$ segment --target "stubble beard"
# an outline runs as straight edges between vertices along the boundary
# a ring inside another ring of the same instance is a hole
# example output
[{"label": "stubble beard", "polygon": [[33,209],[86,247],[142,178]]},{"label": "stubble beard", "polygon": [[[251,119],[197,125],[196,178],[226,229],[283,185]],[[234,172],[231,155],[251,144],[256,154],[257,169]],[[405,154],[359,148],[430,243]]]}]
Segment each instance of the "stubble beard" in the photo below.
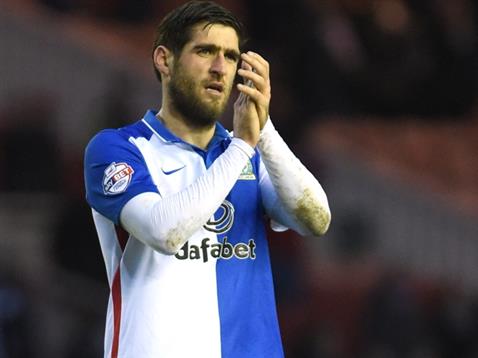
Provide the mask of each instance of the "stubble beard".
[{"label": "stubble beard", "polygon": [[181,114],[184,120],[189,125],[195,128],[206,128],[212,126],[224,112],[231,92],[231,88],[224,88],[224,96],[215,100],[207,101],[203,98],[199,92],[204,87],[202,82],[195,81],[192,77],[187,75],[180,65],[174,66],[174,72],[168,87],[171,103],[174,109]]}]

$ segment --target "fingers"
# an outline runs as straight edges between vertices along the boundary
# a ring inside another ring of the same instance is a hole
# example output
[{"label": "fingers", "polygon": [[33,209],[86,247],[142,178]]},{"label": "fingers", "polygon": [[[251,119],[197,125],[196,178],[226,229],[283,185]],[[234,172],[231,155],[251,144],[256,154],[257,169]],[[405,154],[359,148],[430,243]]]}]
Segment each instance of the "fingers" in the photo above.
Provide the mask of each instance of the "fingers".
[{"label": "fingers", "polygon": [[258,104],[263,106],[267,106],[268,105],[268,101],[264,94],[262,93],[257,89],[253,87],[248,86],[244,84],[239,84],[238,83],[237,88],[240,92],[240,94],[244,94],[245,96],[250,98],[254,102]]},{"label": "fingers", "polygon": [[253,70],[252,66],[250,64],[243,60],[242,62],[241,60],[241,68],[245,70]]},{"label": "fingers", "polygon": [[251,51],[241,54],[242,61],[240,68],[237,73],[244,79],[245,84],[238,84],[237,88],[240,92],[240,97],[244,96],[246,100],[243,104],[250,105],[250,101],[254,102],[260,124],[260,128],[263,128],[268,116],[269,104],[271,97],[271,90],[269,74],[269,63],[259,55]]},{"label": "fingers", "polygon": [[258,74],[264,78],[269,78],[269,64],[263,57],[258,54],[251,51],[246,52],[248,53],[242,53],[241,55],[241,59],[253,68]]},{"label": "fingers", "polygon": [[256,73],[251,70],[238,69],[238,74],[244,78],[244,83],[249,86],[253,86],[257,88],[261,91],[264,91],[267,84],[263,77],[262,77]]},{"label": "fingers", "polygon": [[270,87],[269,70],[269,66],[268,62],[259,55],[253,52],[249,51],[249,52],[241,54],[242,62],[241,67],[238,71],[238,75],[242,76],[247,86],[252,84],[254,88],[255,87],[265,95],[270,97]]},{"label": "fingers", "polygon": [[[248,100],[248,98],[243,91],[239,91],[239,95],[235,103],[235,105],[241,105],[245,104]],[[247,86],[252,86],[252,84],[250,84],[250,80],[249,82],[248,80],[245,84]]]},{"label": "fingers", "polygon": [[250,71],[254,71],[250,65],[246,62],[245,61],[241,61],[241,68],[237,71],[238,75],[242,76],[244,84],[251,87],[254,87],[253,81],[249,79],[244,76],[246,74]]},{"label": "fingers", "polygon": [[240,92],[238,97],[234,104],[235,106],[239,106],[243,105],[246,101],[247,99],[246,95],[242,92]]}]

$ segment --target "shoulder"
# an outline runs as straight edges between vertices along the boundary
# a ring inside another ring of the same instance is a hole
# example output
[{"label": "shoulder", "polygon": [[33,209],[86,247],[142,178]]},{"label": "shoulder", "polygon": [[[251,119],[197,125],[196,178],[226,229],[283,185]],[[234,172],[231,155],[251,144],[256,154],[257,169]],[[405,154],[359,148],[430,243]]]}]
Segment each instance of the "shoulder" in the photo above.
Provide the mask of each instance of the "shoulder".
[{"label": "shoulder", "polygon": [[97,133],[89,142],[86,147],[85,152],[85,158],[89,158],[100,157],[112,151],[116,150],[120,150],[125,148],[129,146],[129,142],[127,138],[123,135],[119,129],[106,129]]},{"label": "shoulder", "polygon": [[115,145],[119,145],[123,144],[128,141],[128,137],[122,129],[103,129],[93,136],[87,145],[86,150],[100,146],[104,146],[113,144]]},{"label": "shoulder", "polygon": [[92,138],[89,142],[87,146],[87,150],[92,147],[100,146],[102,145],[116,143],[120,143],[125,140],[124,136],[120,134],[120,129],[103,129],[95,135]]},{"label": "shoulder", "polygon": [[102,130],[92,137],[92,138],[87,145],[85,151],[85,158],[93,157],[97,157],[101,158],[105,156],[110,156],[111,154],[116,152],[121,153],[134,153],[137,151],[136,146],[131,143],[131,138],[145,137],[149,139],[151,136],[151,131],[140,121],[139,121],[131,125],[117,129],[106,129]]}]

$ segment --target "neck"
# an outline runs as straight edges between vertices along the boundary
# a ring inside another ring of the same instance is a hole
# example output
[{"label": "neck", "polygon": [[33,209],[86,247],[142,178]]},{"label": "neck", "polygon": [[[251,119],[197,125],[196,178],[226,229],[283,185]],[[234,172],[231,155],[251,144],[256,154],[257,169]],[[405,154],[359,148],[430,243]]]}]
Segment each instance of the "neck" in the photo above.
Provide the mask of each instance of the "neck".
[{"label": "neck", "polygon": [[163,100],[163,105],[157,115],[158,119],[160,119],[169,130],[184,141],[202,149],[206,149],[214,134],[215,130],[215,124],[205,127],[199,127],[191,125],[178,111],[169,106]]}]

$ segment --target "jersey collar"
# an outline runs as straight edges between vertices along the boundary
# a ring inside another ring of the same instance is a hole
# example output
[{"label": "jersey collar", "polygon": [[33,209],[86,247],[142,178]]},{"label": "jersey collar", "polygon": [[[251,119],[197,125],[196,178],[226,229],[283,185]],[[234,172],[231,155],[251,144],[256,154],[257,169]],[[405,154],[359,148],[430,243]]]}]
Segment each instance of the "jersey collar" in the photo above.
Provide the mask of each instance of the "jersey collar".
[{"label": "jersey collar", "polygon": [[[158,112],[150,109],[144,114],[143,120],[160,138],[167,142],[173,142],[184,143],[196,148],[195,146],[188,143],[184,141],[171,132],[156,116]],[[221,142],[225,139],[230,137],[228,132],[220,123],[216,122],[216,126],[214,135],[211,141],[208,146],[208,150],[213,147],[217,144]]]}]

